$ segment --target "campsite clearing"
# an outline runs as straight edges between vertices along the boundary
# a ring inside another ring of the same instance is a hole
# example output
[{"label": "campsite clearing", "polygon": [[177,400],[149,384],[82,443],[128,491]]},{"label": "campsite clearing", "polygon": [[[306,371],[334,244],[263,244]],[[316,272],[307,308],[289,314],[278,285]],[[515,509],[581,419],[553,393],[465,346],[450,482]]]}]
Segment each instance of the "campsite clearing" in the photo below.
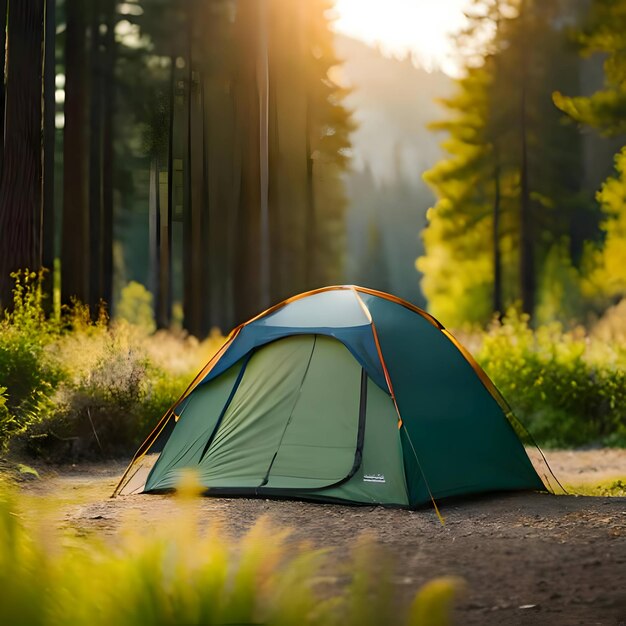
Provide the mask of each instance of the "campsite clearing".
[{"label": "campsite clearing", "polygon": [[[626,498],[557,496],[534,493],[509,493],[440,502],[446,525],[442,527],[429,506],[417,511],[256,499],[199,498],[194,504],[202,522],[222,522],[224,529],[236,537],[249,528],[260,516],[268,516],[277,527],[292,527],[294,540],[311,542],[314,546],[332,548],[340,559],[345,556],[359,534],[372,534],[395,561],[396,581],[401,596],[407,600],[424,581],[442,574],[461,575],[468,583],[467,593],[458,601],[457,624],[573,624],[617,626],[626,622]],[[178,505],[172,496],[146,495],[109,498],[125,465],[121,463],[90,464],[52,469],[38,466],[41,478],[23,483],[24,498],[31,504],[32,518],[25,512],[26,522],[38,523],[44,506],[56,527],[75,536],[95,535],[112,540],[122,527],[154,529],[167,520]],[[595,450],[579,452],[551,452],[547,456],[556,474],[567,485],[626,483],[626,450]]]}]

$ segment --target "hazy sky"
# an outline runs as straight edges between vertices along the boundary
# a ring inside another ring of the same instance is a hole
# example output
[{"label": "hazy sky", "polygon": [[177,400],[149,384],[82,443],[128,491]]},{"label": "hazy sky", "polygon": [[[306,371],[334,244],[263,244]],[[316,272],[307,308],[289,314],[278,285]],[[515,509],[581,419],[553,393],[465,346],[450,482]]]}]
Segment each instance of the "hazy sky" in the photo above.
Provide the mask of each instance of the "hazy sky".
[{"label": "hazy sky", "polygon": [[439,66],[449,74],[455,74],[456,66],[452,52],[454,44],[451,37],[464,23],[463,9],[468,5],[468,0],[336,0],[335,10],[337,17],[335,24],[336,30],[369,43],[379,45],[385,53],[403,56],[408,52],[413,53],[417,61],[428,70]]}]

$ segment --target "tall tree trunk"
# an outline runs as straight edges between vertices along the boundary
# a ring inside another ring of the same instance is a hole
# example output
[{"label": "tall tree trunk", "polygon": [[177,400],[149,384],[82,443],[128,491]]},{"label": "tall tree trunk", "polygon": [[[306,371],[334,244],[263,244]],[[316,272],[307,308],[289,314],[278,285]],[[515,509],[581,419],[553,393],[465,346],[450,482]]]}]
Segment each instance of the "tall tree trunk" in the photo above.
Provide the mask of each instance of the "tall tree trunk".
[{"label": "tall tree trunk", "polygon": [[187,19],[188,37],[187,62],[185,122],[186,137],[183,164],[184,188],[183,225],[183,296],[184,328],[192,334],[196,334],[198,329],[197,325],[196,310],[197,287],[194,274],[195,267],[194,260],[193,231],[194,225],[193,214],[194,208],[192,164],[193,154],[193,43],[193,6],[189,4]]},{"label": "tall tree trunk", "polygon": [[[284,218],[281,212],[282,207],[280,189],[280,182],[281,170],[279,166],[280,161],[281,149],[279,138],[278,107],[278,95],[274,79],[270,85],[269,116],[270,137],[269,146],[270,176],[268,200],[269,201],[270,237],[271,256],[270,261],[270,274],[271,296],[272,303],[285,299],[285,282],[284,278],[285,264],[284,244],[282,240],[282,226]],[[270,48],[272,56],[271,64],[276,53]]]},{"label": "tall tree trunk", "polygon": [[159,195],[159,162],[157,157],[153,157],[150,165],[149,186],[149,252],[150,274],[150,288],[154,296],[154,315],[157,322],[157,327],[162,328],[161,319],[161,311],[160,306],[161,302],[160,285],[160,218]]},{"label": "tall tree trunk", "polygon": [[61,255],[61,294],[63,303],[68,304],[74,296],[86,304],[89,294],[89,256],[88,252],[89,218],[87,199],[86,174],[87,155],[86,150],[86,84],[87,80],[86,53],[86,16],[84,0],[66,0],[65,67],[65,97],[64,110],[65,114],[63,152],[63,209]]},{"label": "tall tree trunk", "polygon": [[[235,192],[233,182],[239,171],[239,167],[236,158],[236,146],[233,137],[233,121],[234,117],[233,96],[228,83],[228,69],[214,65],[208,69],[205,80],[204,111],[205,145],[206,154],[205,173],[205,188],[208,195],[208,246],[205,250],[205,260],[208,265],[207,280],[210,284],[211,325],[216,326],[227,332],[232,326],[231,291],[232,257],[231,253],[232,235],[231,223],[235,217],[234,212]],[[219,23],[206,35],[211,47],[203,52],[213,57],[219,53],[219,39],[216,33]]]},{"label": "tall tree trunk", "polygon": [[270,306],[270,296],[271,290],[270,277],[270,253],[269,188],[269,46],[269,33],[267,0],[256,0],[259,4],[259,14],[258,27],[259,31],[258,42],[257,82],[259,97],[259,138],[260,228],[259,264],[260,282],[259,288],[260,294],[260,308],[265,309]]},{"label": "tall tree trunk", "polygon": [[12,3],[8,24],[8,71],[6,97],[4,161],[0,181],[0,306],[9,306],[11,301],[11,282],[10,273],[21,268],[39,269],[41,257],[40,243],[41,179],[42,146],[41,141],[42,119],[42,53],[44,10],[44,0]]},{"label": "tall tree trunk", "polygon": [[[520,248],[519,252],[520,272],[520,290],[522,302],[522,310],[532,317],[534,313],[535,281],[533,237],[529,175],[527,102],[528,94],[528,71],[529,61],[528,56],[530,48],[525,45],[523,51],[521,78],[520,107],[521,160],[520,183],[521,187],[520,200]],[[525,33],[526,15],[529,6],[527,2],[522,2],[521,11],[522,29]],[[524,33],[523,42],[527,41]]]},{"label": "tall tree trunk", "polygon": [[235,83],[235,94],[237,114],[237,136],[241,152],[241,171],[238,219],[236,226],[234,281],[234,314],[236,323],[242,323],[261,311],[261,279],[259,263],[260,213],[260,165],[259,100],[256,79],[256,59],[258,47],[258,35],[259,7],[257,2],[239,3],[235,27],[239,53]]},{"label": "tall tree trunk", "polygon": [[0,173],[2,170],[3,152],[4,140],[5,104],[5,79],[6,47],[7,17],[8,0],[0,0]]},{"label": "tall tree trunk", "polygon": [[193,80],[190,89],[189,123],[190,133],[190,159],[189,163],[190,183],[190,224],[191,228],[190,239],[186,239],[186,244],[191,250],[191,263],[189,269],[191,277],[191,291],[189,299],[189,321],[187,328],[192,334],[198,337],[203,337],[208,329],[204,327],[203,321],[206,301],[208,297],[208,289],[203,272],[203,257],[205,253],[203,232],[206,215],[204,200],[204,165],[203,142],[204,133],[202,113],[202,104],[201,77],[198,72],[193,72],[197,80]]},{"label": "tall tree trunk", "polygon": [[101,263],[102,273],[102,297],[109,307],[109,312],[113,314],[113,282],[114,196],[115,183],[114,179],[115,165],[114,143],[115,133],[114,121],[116,96],[115,85],[116,48],[115,35],[116,0],[106,0],[104,12],[105,16],[106,34],[104,38],[103,65],[103,110],[102,147],[102,255]]},{"label": "tall tree trunk", "polygon": [[53,305],[54,268],[55,248],[55,210],[54,195],[55,143],[56,136],[55,121],[55,87],[56,65],[56,29],[55,0],[46,0],[45,7],[44,69],[43,90],[43,185],[42,192],[43,196],[41,224],[42,234],[42,265],[49,271],[45,277],[44,290],[46,296],[45,305],[47,310],[51,313]]},{"label": "tall tree trunk", "polygon": [[89,301],[92,316],[96,317],[103,297],[102,280],[102,176],[102,91],[103,82],[100,26],[101,22],[101,0],[92,0],[91,29],[91,84],[89,125],[90,129],[89,146]]},{"label": "tall tree trunk", "polygon": [[503,312],[502,289],[502,269],[500,239],[501,199],[501,177],[500,156],[497,144],[494,148],[494,158],[495,162],[494,173],[494,191],[493,214],[493,282],[493,313],[500,318]]},{"label": "tall tree trunk", "polygon": [[306,170],[307,174],[306,179],[306,248],[305,252],[306,260],[306,289],[313,289],[315,280],[316,258],[316,238],[317,230],[315,204],[314,175],[314,165],[312,156],[311,137],[312,130],[311,125],[311,119],[310,102],[307,102],[306,125]]},{"label": "tall tree trunk", "polygon": [[211,234],[209,174],[209,144],[210,140],[207,111],[206,79],[201,75],[200,80],[200,109],[198,113],[202,127],[201,144],[202,204],[200,271],[202,276],[204,297],[202,307],[202,318],[201,323],[203,336],[208,335],[215,320],[212,309],[214,294],[214,287],[211,274],[212,270],[210,251],[211,239]]},{"label": "tall tree trunk", "polygon": [[160,250],[156,259],[157,263],[156,271],[158,283],[156,289],[156,312],[157,328],[169,328],[171,324],[172,298],[172,228],[173,212],[175,203],[174,150],[175,113],[176,103],[176,55],[172,52],[170,60],[169,103],[168,121],[167,190],[167,207],[165,213],[165,223],[162,229],[165,237],[163,255]]}]

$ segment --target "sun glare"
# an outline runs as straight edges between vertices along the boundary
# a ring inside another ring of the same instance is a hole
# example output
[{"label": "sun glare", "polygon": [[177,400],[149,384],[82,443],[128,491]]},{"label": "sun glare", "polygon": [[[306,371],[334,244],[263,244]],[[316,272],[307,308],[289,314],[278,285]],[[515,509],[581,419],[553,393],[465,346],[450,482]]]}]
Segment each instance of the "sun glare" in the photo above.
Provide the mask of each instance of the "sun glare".
[{"label": "sun glare", "polygon": [[459,72],[454,57],[452,35],[462,27],[465,19],[463,12],[469,0],[336,0],[334,11],[337,17],[334,27],[337,31],[362,40],[369,44],[380,46],[385,54],[403,56],[410,52],[419,64],[429,70],[440,68],[447,73],[453,75]]}]

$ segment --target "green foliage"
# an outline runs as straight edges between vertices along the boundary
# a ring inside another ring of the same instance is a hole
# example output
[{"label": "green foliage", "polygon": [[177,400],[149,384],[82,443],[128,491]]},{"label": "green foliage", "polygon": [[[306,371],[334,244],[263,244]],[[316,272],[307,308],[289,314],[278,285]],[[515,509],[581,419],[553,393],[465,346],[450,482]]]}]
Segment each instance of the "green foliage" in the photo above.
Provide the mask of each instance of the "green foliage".
[{"label": "green foliage", "polygon": [[[534,301],[548,295],[549,287],[538,285],[546,263],[551,274],[565,275],[561,268],[572,268],[567,280],[576,279],[585,242],[599,240],[599,214],[592,193],[581,188],[583,166],[581,139],[576,127],[562,124],[562,115],[549,96],[558,84],[564,89],[579,85],[580,62],[569,46],[567,31],[558,23],[571,12],[555,0],[474,0],[468,11],[468,28],[458,36],[459,50],[464,54],[465,66],[453,96],[442,100],[446,118],[430,127],[448,134],[442,146],[447,154],[423,176],[436,193],[437,202],[428,212],[428,225],[423,234],[426,252],[416,263],[424,275],[422,286],[432,312],[448,325],[487,323],[494,311],[500,313],[521,298],[534,315]],[[586,312],[584,301],[571,302],[579,319]],[[562,263],[556,267],[555,249]],[[574,293],[582,289],[576,283]]]},{"label": "green foliage", "polygon": [[10,416],[9,411],[7,406],[6,387],[0,387],[0,432],[3,432],[9,429],[9,422]]},{"label": "green foliage", "polygon": [[540,444],[551,446],[574,446],[594,442],[609,445],[626,445],[626,351],[623,346],[586,337],[582,331],[565,332],[558,322],[533,330],[529,327],[528,317],[511,311],[502,323],[496,323],[482,336],[480,348],[476,354],[478,360],[507,400],[514,411]]},{"label": "green foliage", "polygon": [[584,302],[584,279],[579,269],[573,265],[565,241],[554,244],[547,253],[538,287],[538,299],[536,313],[537,323],[542,324],[558,321],[564,324],[569,324],[578,319],[585,307]]},{"label": "green foliage", "polygon": [[[626,46],[626,4],[612,0],[593,0],[585,26],[577,36],[582,52],[586,56],[603,55],[604,87],[589,96],[569,97],[558,91],[553,96],[555,104],[573,120],[598,129],[604,135],[621,137],[626,131],[626,57],[624,53]],[[615,174],[606,180],[597,195],[597,199],[601,206],[605,219],[602,225],[605,237],[602,245],[593,250],[593,265],[587,287],[592,297],[604,297],[604,304],[611,298],[626,294],[626,191],[626,147],[615,156]]]},{"label": "green foliage", "polygon": [[42,275],[26,270],[12,275],[15,282],[13,307],[0,322],[0,381],[3,391],[3,399],[0,403],[0,452],[5,450],[10,438],[23,432],[50,409],[50,397],[54,389],[63,377],[63,371],[48,358],[47,348],[58,330],[56,322],[47,320],[44,312],[41,285]]},{"label": "green foliage", "polygon": [[626,132],[626,58],[623,53],[626,48],[626,5],[622,2],[614,0],[593,0],[585,28],[577,35],[584,55],[589,56],[597,53],[604,55],[604,72],[605,80],[604,89],[599,90],[588,97],[568,97],[557,91],[554,95],[555,104],[576,121],[598,128],[607,135],[620,135]]},{"label": "green foliage", "polygon": [[615,156],[615,175],[605,181],[597,196],[606,218],[602,225],[605,235],[605,241],[602,249],[598,251],[593,274],[590,278],[597,287],[596,290],[609,297],[626,296],[626,146]]},{"label": "green foliage", "polygon": [[[409,609],[399,609],[391,594],[392,584],[389,572],[379,572],[371,548],[364,552],[362,542],[348,561],[339,567],[325,553],[288,543],[288,532],[272,530],[262,520],[237,541],[224,536],[216,526],[201,525],[185,502],[171,504],[175,512],[170,523],[163,522],[159,531],[147,529],[139,535],[125,533],[112,546],[84,538],[70,547],[58,543],[48,534],[28,532],[20,522],[18,500],[4,489],[0,493],[0,623],[18,626],[98,625],[139,626],[185,624],[271,624],[275,626],[359,626],[367,624],[405,624],[413,626],[444,626],[451,623],[451,601],[462,585],[457,579],[443,578],[425,585]],[[340,578],[322,576],[323,571],[339,570]],[[342,578],[352,582],[347,586],[339,582]]]},{"label": "green foliage", "polygon": [[[203,342],[162,332],[152,335],[142,326],[120,320],[110,324],[102,312],[96,323],[91,320],[88,308],[78,303],[65,310],[61,321],[48,319],[43,309],[40,276],[25,272],[14,275],[16,283],[14,308],[0,323],[0,449],[5,452],[10,441],[23,443],[30,452],[58,457],[71,456],[113,455],[132,452],[153,426],[155,422],[180,395],[196,372],[203,366],[223,340],[220,336],[214,336]],[[138,299],[132,292],[127,302]]]},{"label": "green foliage", "polygon": [[[155,336],[147,335],[143,328],[120,321],[107,327],[91,327],[86,331],[72,332],[59,337],[55,344],[54,360],[66,370],[66,378],[57,388],[51,399],[55,409],[30,429],[31,449],[40,453],[45,451],[76,456],[130,454],[150,431],[158,419],[179,397],[195,374],[206,362],[221,341],[221,337],[213,337],[203,344],[161,333]],[[57,442],[69,442],[69,447]]]},{"label": "green foliage", "polygon": [[120,300],[115,308],[116,317],[143,328],[148,332],[153,332],[156,328],[153,311],[153,297],[150,291],[146,289],[143,285],[135,281],[130,281],[121,291]]}]

